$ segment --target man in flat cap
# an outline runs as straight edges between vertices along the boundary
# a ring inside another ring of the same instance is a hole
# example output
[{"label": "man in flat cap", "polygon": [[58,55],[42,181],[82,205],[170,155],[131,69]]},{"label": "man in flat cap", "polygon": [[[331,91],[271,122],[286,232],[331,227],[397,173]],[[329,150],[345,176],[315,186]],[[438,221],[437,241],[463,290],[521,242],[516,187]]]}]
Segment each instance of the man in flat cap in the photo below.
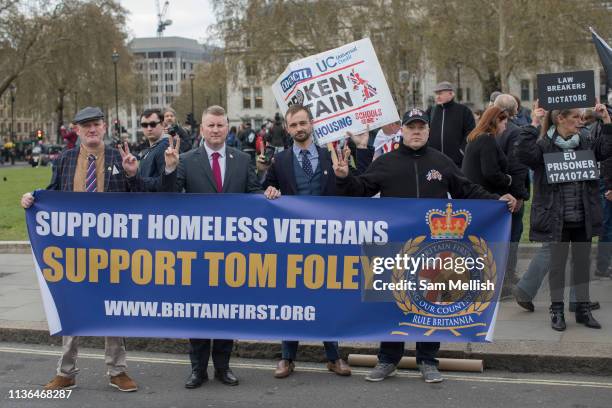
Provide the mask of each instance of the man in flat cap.
[{"label": "man in flat cap", "polygon": [[453,85],[449,82],[444,81],[437,84],[434,89],[435,97],[435,105],[426,110],[430,120],[429,124],[430,132],[429,146],[441,152],[453,160],[460,169],[464,153],[467,135],[475,128],[475,122],[473,114],[468,107],[455,101],[455,95]]},{"label": "man in flat cap", "polygon": [[[80,139],[80,146],[62,152],[54,166],[52,180],[47,190],[83,192],[118,192],[143,191],[142,179],[137,175],[138,165],[136,158],[131,154],[126,142],[119,150],[104,145],[103,139],[107,128],[102,111],[96,107],[88,107],[79,111],[74,118],[77,133]],[[137,391],[137,384],[126,374],[126,353],[123,337],[105,337],[105,358],[110,378],[110,385],[124,392]],[[63,336],[63,352],[59,360],[56,375],[44,388],[50,390],[76,388],[75,378],[79,370],[76,365],[79,336]],[[29,208],[35,201],[33,194],[28,192],[22,196],[21,202],[22,208]]]}]

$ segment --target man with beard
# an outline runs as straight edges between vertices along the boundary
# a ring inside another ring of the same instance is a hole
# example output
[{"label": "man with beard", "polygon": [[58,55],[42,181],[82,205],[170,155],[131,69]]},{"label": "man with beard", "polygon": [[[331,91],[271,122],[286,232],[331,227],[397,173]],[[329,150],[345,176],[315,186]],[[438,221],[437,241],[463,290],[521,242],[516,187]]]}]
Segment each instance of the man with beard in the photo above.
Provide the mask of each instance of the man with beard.
[{"label": "man with beard", "polygon": [[[314,144],[312,115],[308,109],[301,105],[293,105],[288,108],[285,117],[288,131],[294,142],[292,148],[282,151],[275,156],[273,163],[269,169],[264,183],[265,195],[268,199],[278,199],[282,194],[293,195],[331,196],[336,195],[336,182],[332,165],[332,160],[329,151],[318,147]],[[294,370],[298,347],[298,341],[282,341],[282,358],[279,362],[274,374],[276,378],[285,378],[291,375]],[[328,360],[327,367],[330,371],[342,376],[350,376],[351,370],[347,363],[340,358],[337,341],[324,341],[324,345],[326,356]]]}]

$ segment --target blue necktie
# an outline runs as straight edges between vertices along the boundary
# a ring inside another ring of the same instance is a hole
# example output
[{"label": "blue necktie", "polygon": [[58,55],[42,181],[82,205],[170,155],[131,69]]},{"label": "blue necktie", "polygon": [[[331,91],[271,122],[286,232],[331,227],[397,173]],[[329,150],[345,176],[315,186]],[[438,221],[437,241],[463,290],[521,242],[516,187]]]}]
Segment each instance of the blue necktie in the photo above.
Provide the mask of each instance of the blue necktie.
[{"label": "blue necktie", "polygon": [[311,162],[309,158],[310,152],[307,150],[302,150],[300,151],[301,159],[302,169],[309,179],[313,177],[313,170]]},{"label": "blue necktie", "polygon": [[88,167],[86,181],[85,185],[86,187],[86,192],[97,192],[96,165],[96,157],[91,154],[88,156]]}]

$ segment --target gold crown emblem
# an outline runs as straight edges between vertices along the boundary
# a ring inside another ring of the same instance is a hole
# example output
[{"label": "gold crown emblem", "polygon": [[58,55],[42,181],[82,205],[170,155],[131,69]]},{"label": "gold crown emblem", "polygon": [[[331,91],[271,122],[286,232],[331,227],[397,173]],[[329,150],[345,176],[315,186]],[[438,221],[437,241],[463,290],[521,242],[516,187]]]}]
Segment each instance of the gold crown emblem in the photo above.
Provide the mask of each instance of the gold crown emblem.
[{"label": "gold crown emblem", "polygon": [[432,239],[462,239],[467,228],[471,221],[471,214],[468,210],[463,210],[452,211],[452,203],[448,203],[445,212],[435,209],[429,210],[426,215],[426,221],[430,228]]}]

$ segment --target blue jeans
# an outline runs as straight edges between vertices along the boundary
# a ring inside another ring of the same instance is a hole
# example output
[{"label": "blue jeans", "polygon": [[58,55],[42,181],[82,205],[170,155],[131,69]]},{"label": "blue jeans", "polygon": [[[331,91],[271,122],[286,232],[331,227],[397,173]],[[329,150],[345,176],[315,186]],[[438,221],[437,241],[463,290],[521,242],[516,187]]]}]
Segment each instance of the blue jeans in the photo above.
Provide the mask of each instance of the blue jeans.
[{"label": "blue jeans", "polygon": [[[282,341],[281,350],[282,348],[282,359],[291,360],[291,361],[296,360],[297,353],[299,342],[297,341]],[[340,358],[339,353],[338,346],[338,342],[323,341],[326,357],[329,361],[334,362]]]},{"label": "blue jeans", "polygon": [[612,202],[605,199],[604,194],[606,190],[602,179],[600,182],[600,188],[603,212],[603,221],[601,234],[599,238],[596,263],[598,272],[605,273],[608,269],[610,265],[612,256]]}]

